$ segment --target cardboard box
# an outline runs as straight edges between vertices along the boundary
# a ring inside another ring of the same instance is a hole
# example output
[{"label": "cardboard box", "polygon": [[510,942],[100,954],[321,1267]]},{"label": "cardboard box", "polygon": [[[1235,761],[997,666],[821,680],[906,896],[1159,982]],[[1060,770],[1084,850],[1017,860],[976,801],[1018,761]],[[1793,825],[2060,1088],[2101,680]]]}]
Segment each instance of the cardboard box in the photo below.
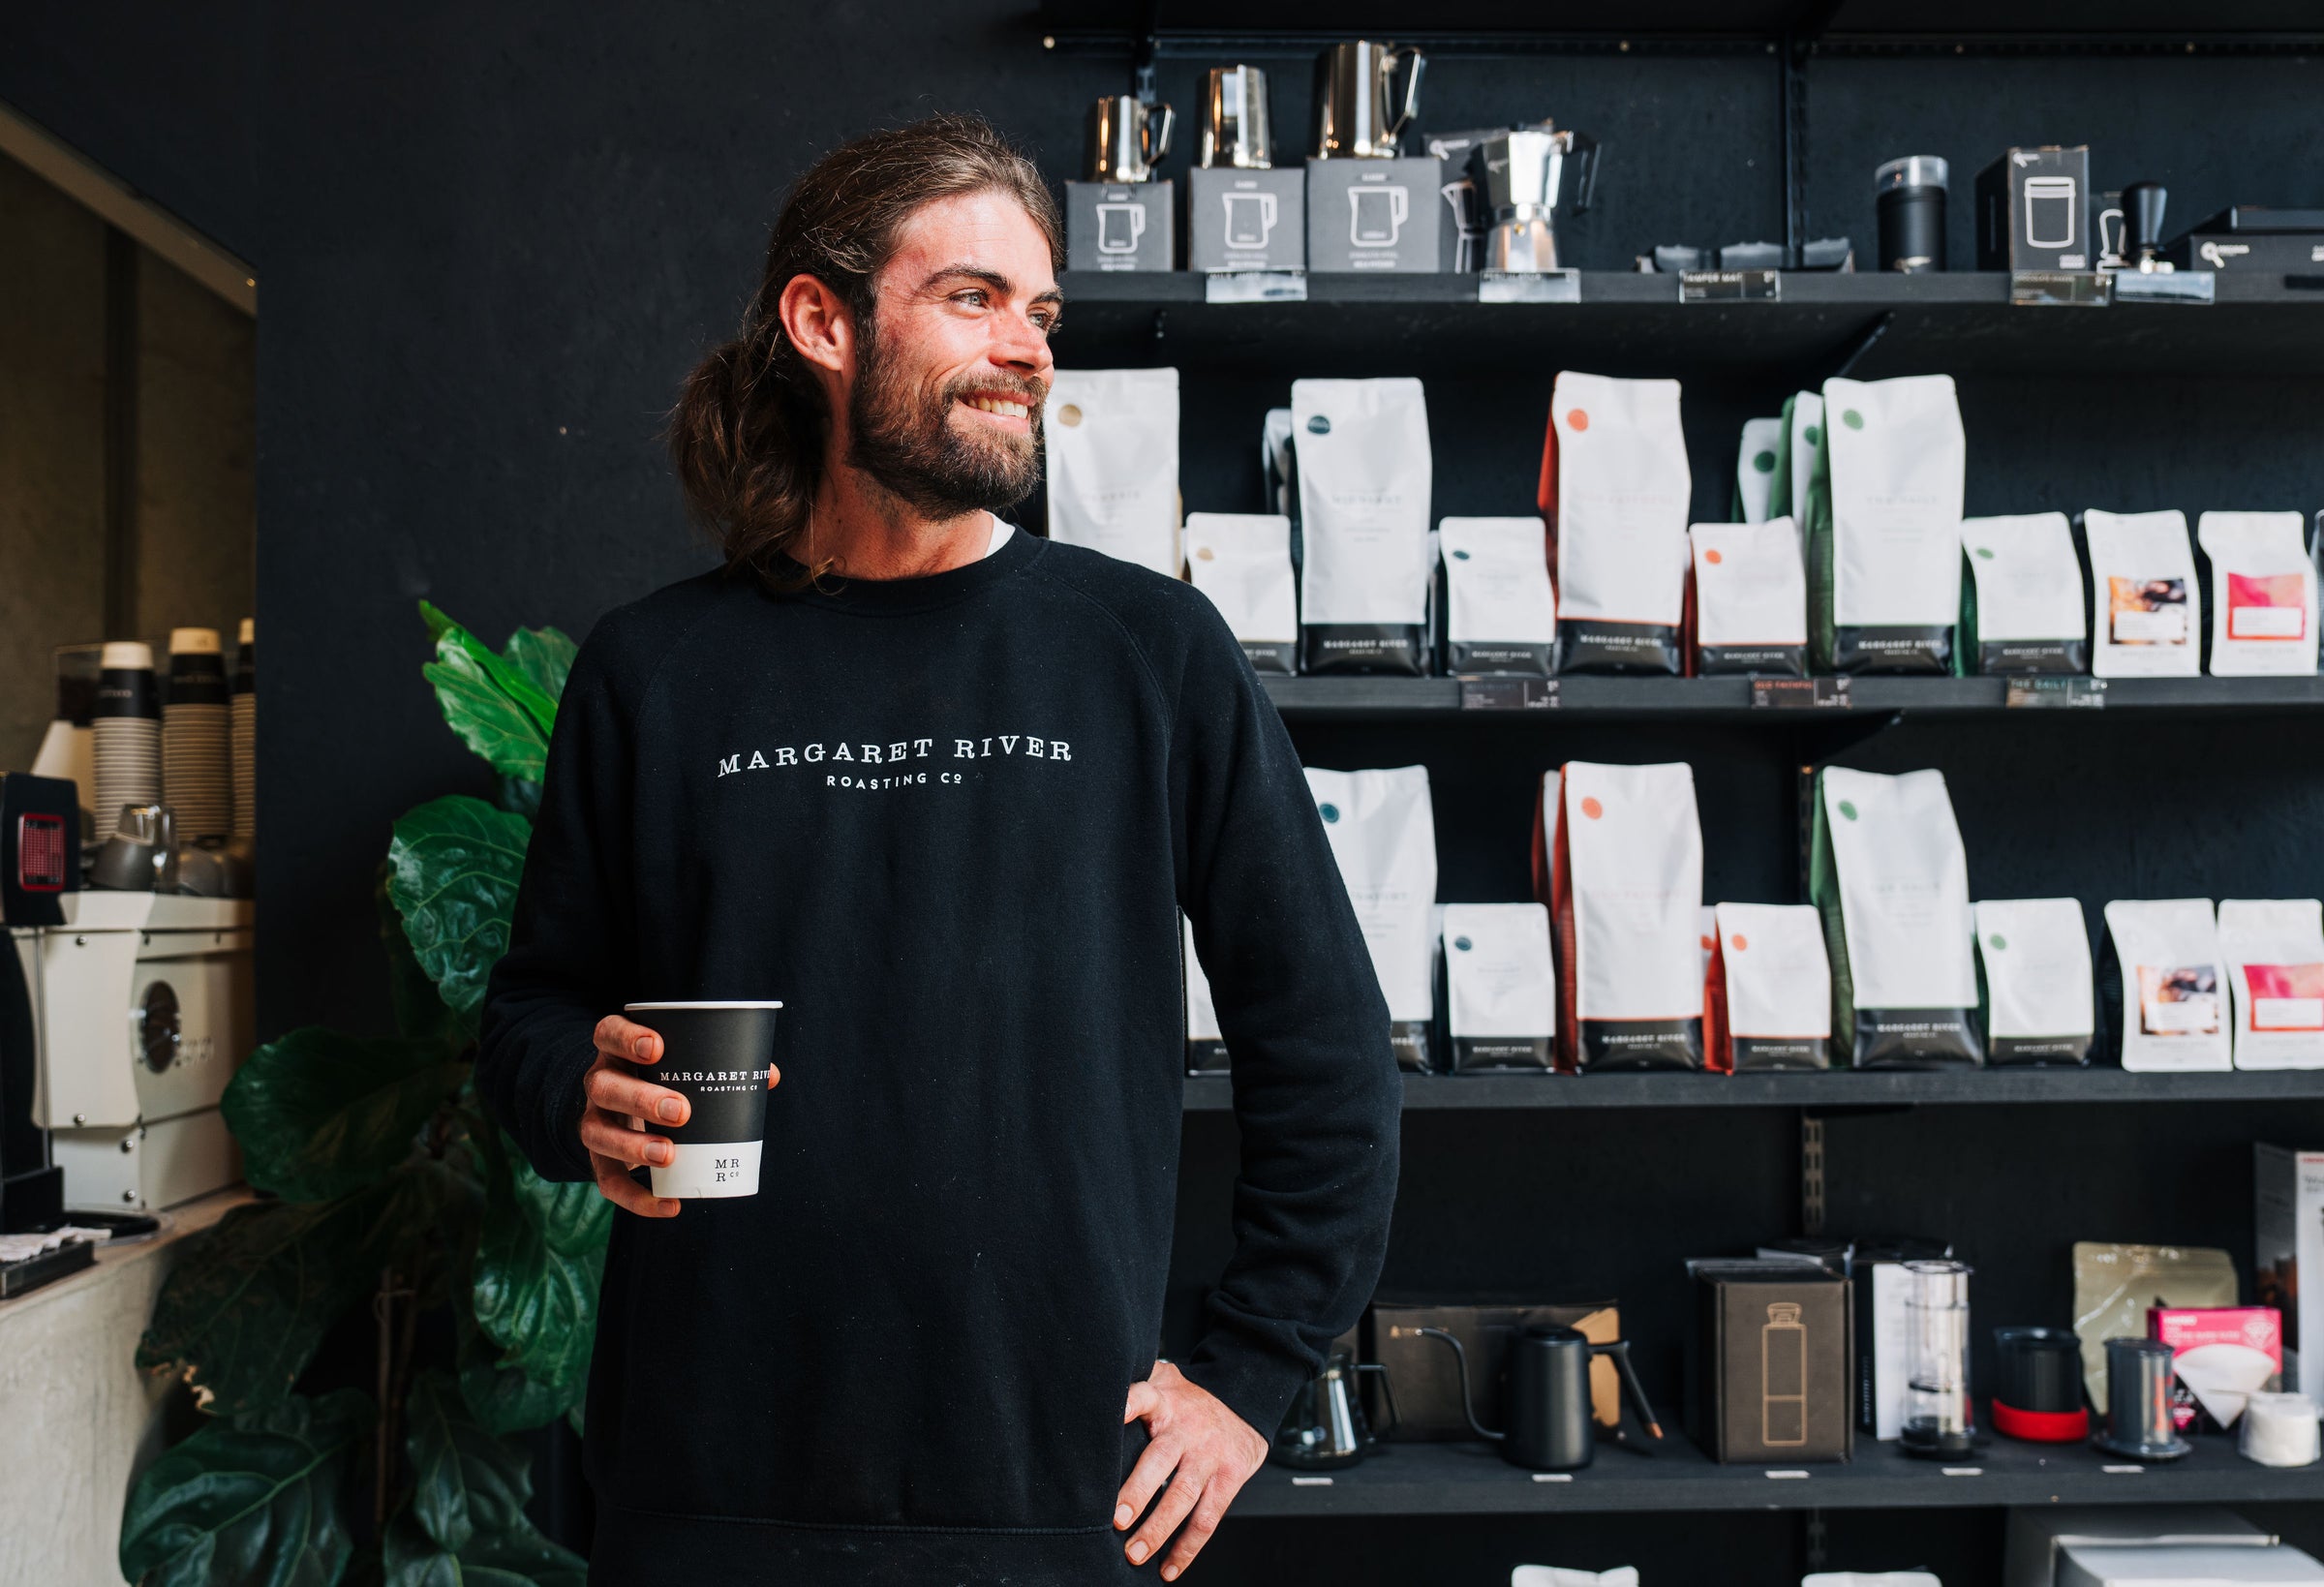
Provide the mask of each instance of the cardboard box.
[{"label": "cardboard box", "polygon": [[[1396,1440],[1466,1441],[1476,1437],[1461,1410],[1456,1361],[1449,1346],[1416,1331],[1422,1328],[1440,1328],[1461,1341],[1467,1359],[1477,1419],[1488,1427],[1501,1430],[1503,1375],[1510,1340],[1521,1328],[1538,1325],[1575,1328],[1594,1343],[1611,1343],[1620,1339],[1618,1308],[1609,1300],[1568,1303],[1441,1304],[1375,1302],[1369,1312],[1370,1351],[1364,1358],[1384,1365],[1400,1418]],[[1591,1394],[1594,1422],[1608,1432],[1620,1426],[1618,1381],[1613,1360],[1602,1357],[1591,1362]],[[1377,1400],[1370,1405],[1376,1424],[1384,1424]]]},{"label": "cardboard box", "polygon": [[2092,213],[2087,146],[2051,146],[2011,149],[1978,174],[1975,185],[1978,269],[1989,270],[2083,272],[2096,269],[2097,244],[2091,234]]},{"label": "cardboard box", "polygon": [[2314,1393],[2324,1387],[2324,1371],[2311,1380],[2302,1377],[2302,1360],[2324,1362],[2324,1307],[2311,1307],[2304,1314],[2299,1306],[2300,1273],[2324,1274],[2324,1151],[2305,1151],[2259,1144],[2254,1147],[2255,1246],[2253,1261],[2255,1299],[2281,1312],[2281,1343],[2284,1388]]},{"label": "cardboard box", "polygon": [[1124,184],[1068,181],[1066,185],[1067,268],[1096,271],[1171,271],[1175,265],[1175,184],[1169,181]]},{"label": "cardboard box", "polygon": [[1848,1279],[1823,1267],[1785,1262],[1737,1261],[1690,1263],[1697,1284],[1696,1338],[1687,1402],[1689,1435],[1707,1457],[1718,1461],[1784,1465],[1849,1459],[1852,1451],[1851,1375],[1853,1290]]},{"label": "cardboard box", "polygon": [[1385,160],[1358,159],[1309,160],[1306,168],[1307,268],[1314,273],[1435,273],[1444,267],[1443,253],[1452,213],[1440,192],[1444,182],[1442,164],[1431,156]]},{"label": "cardboard box", "polygon": [[2280,1584],[2284,1587],[2324,1587],[2324,1566],[2303,1551],[2289,1546],[2248,1547],[2152,1543],[2120,1545],[2081,1543],[2066,1545],[2059,1565],[2055,1587],[2221,1587],[2228,1583]]},{"label": "cardboard box", "polygon": [[1305,269],[1304,170],[1300,168],[1275,169],[1198,168],[1187,171],[1187,264],[1191,271],[1297,271]]},{"label": "cardboard box", "polygon": [[2188,1506],[2140,1506],[2136,1507],[2033,1508],[2011,1509],[2007,1516],[2003,1587],[2057,1587],[2057,1573],[2065,1547],[2075,1544],[2115,1545],[2141,1541],[2194,1546],[2267,1548],[2278,1542],[2278,1537],[2220,1508]]}]

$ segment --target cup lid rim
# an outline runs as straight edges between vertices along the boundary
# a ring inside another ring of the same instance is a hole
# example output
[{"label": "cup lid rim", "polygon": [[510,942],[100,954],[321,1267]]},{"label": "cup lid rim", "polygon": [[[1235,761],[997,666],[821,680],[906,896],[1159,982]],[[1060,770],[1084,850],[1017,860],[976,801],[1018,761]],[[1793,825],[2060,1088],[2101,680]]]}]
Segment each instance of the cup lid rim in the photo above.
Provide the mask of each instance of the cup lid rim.
[{"label": "cup lid rim", "polygon": [[697,1000],[693,1001],[660,1001],[625,1003],[624,1012],[661,1010],[723,1009],[780,1009],[785,1005],[780,1001],[756,1000]]}]

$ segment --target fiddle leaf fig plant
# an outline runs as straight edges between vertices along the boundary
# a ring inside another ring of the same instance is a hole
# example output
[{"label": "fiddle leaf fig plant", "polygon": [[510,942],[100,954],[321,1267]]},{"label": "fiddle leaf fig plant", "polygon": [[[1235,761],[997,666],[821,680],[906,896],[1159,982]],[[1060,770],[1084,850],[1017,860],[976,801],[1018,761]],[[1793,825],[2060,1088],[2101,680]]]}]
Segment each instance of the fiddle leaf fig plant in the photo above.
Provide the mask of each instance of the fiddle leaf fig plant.
[{"label": "fiddle leaf fig plant", "polygon": [[[545,1182],[481,1110],[472,1080],[478,1020],[492,967],[505,951],[557,707],[577,647],[556,628],[519,629],[498,653],[423,600],[435,658],[421,666],[447,724],[495,773],[495,800],[449,794],[396,820],[374,888],[398,1033],[369,1038],[308,1025],[256,1049],[228,1086],[221,1109],[260,1199],[236,1207],[180,1253],[137,1353],[139,1365],[183,1379],[206,1419],[139,1477],[124,1508],[119,1566],[138,1587],[327,1587],[351,1576],[408,1587],[583,1587],[585,1564],[527,1519],[530,1453],[512,1436],[579,1415],[612,1211],[592,1186]],[[347,1386],[339,1350],[318,1362],[326,1337],[368,1320],[377,1365],[365,1387]]]}]

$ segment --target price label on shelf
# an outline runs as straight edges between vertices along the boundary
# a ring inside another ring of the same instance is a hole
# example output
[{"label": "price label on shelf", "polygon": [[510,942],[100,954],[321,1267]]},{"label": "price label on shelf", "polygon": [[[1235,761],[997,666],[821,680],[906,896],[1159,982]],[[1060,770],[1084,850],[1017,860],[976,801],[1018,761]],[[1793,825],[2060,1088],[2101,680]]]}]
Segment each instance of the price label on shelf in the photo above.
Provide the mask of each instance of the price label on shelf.
[{"label": "price label on shelf", "polygon": [[1781,274],[1773,269],[1680,272],[1680,297],[1682,302],[1724,301],[1777,301],[1781,294]]},{"label": "price label on shelf", "polygon": [[2007,678],[2003,702],[2005,709],[2102,709],[2105,703],[2106,681],[2091,677],[2028,675]]},{"label": "price label on shelf", "polygon": [[1846,677],[1821,677],[1802,680],[1752,679],[1751,708],[1756,709],[1850,709],[1852,704],[1850,692],[1850,679]]},{"label": "price label on shelf", "polygon": [[2106,306],[2110,300],[2110,279],[2105,273],[2021,270],[2010,273],[2010,302],[2016,306]]},{"label": "price label on shelf", "polygon": [[1460,706],[1463,711],[1537,711],[1557,709],[1559,705],[1559,682],[1552,679],[1464,676],[1460,677]]},{"label": "price label on shelf", "polygon": [[1532,272],[1483,271],[1479,277],[1478,301],[1484,304],[1542,303],[1576,303],[1580,301],[1580,272],[1571,269]]},{"label": "price label on shelf", "polygon": [[1209,273],[1205,280],[1205,301],[1208,304],[1305,301],[1307,297],[1305,273],[1299,271],[1234,271]]}]

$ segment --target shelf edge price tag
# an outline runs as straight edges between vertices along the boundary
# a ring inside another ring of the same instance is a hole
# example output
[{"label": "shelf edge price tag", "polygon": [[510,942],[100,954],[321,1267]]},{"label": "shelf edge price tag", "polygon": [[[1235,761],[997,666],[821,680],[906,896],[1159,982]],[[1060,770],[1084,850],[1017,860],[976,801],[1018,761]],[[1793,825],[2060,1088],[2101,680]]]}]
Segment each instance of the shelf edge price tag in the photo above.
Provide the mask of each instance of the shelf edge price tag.
[{"label": "shelf edge price tag", "polygon": [[1751,709],[1850,709],[1850,679],[1844,676],[1807,679],[1752,679]]},{"label": "shelf edge price tag", "polygon": [[1221,271],[1208,274],[1205,279],[1205,303],[1209,304],[1227,304],[1268,302],[1302,302],[1307,300],[1306,276],[1302,271]]},{"label": "shelf edge price tag", "polygon": [[1744,270],[1686,271],[1679,274],[1680,298],[1682,302],[1726,301],[1779,301],[1781,294],[1781,274],[1774,269],[1748,269]]},{"label": "shelf edge price tag", "polygon": [[2102,709],[2105,704],[2106,680],[2087,676],[2023,675],[2006,678],[2003,703],[2005,709]]},{"label": "shelf edge price tag", "polygon": [[1558,681],[1553,679],[1475,676],[1463,675],[1460,679],[1460,710],[1465,711],[1538,711],[1558,709],[1560,702]]},{"label": "shelf edge price tag", "polygon": [[2111,278],[2102,272],[2081,272],[2020,270],[2010,273],[2010,303],[2014,306],[2103,307],[2111,299]]},{"label": "shelf edge price tag", "polygon": [[2208,306],[2216,301],[2217,272],[2202,270],[2146,272],[2127,268],[2110,274],[2115,302],[2133,301],[2190,304]]},{"label": "shelf edge price tag", "polygon": [[1478,300],[1481,304],[1549,303],[1576,303],[1580,301],[1580,278],[1577,270],[1562,269],[1537,272],[1483,271],[1479,276]]}]

